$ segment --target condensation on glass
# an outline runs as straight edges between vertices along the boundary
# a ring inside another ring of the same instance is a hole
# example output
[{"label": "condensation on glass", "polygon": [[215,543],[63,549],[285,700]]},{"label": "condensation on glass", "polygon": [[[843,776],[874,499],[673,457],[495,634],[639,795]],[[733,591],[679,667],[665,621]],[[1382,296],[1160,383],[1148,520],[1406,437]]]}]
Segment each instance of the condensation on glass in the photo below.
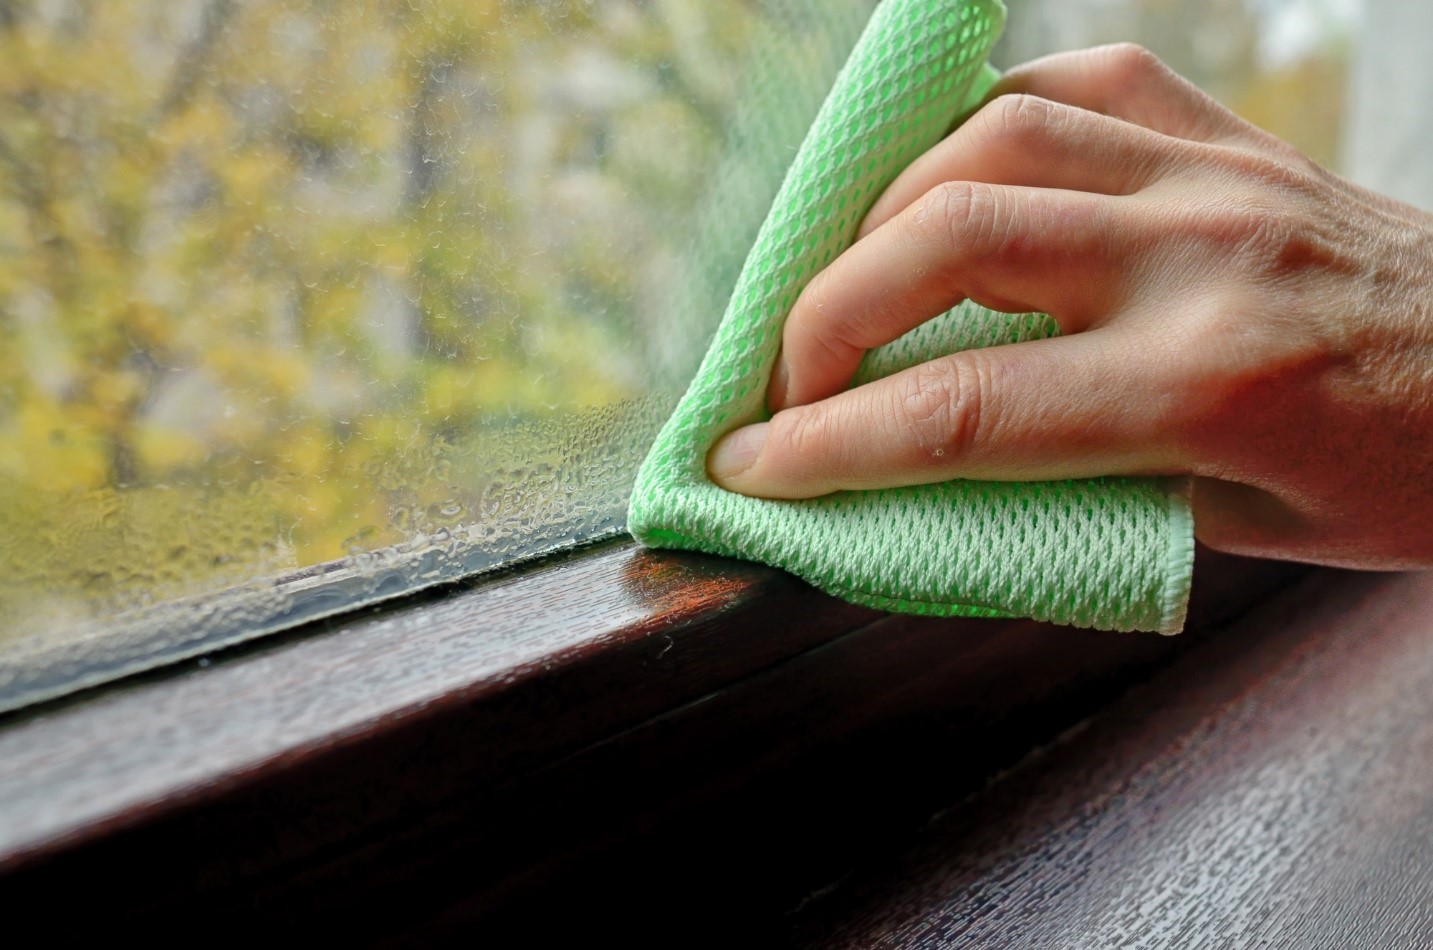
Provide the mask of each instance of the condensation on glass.
[{"label": "condensation on glass", "polygon": [[[351,607],[619,532],[634,468],[695,365],[787,162],[875,0],[128,0],[0,0],[0,710]],[[1337,156],[1345,67],[1357,7],[1346,0],[1013,0],[1004,62],[1071,45],[1133,37],[1162,53],[1240,110],[1329,161]]]}]

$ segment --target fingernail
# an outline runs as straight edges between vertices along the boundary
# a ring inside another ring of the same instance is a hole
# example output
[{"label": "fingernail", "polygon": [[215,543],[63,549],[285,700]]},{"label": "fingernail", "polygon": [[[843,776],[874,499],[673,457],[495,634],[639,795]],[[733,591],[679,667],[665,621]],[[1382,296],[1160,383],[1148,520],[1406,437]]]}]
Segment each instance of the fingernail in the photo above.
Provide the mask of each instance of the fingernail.
[{"label": "fingernail", "polygon": [[785,406],[789,384],[789,372],[785,359],[779,358],[777,364],[768,393],[768,408],[774,412],[786,407]]},{"label": "fingernail", "polygon": [[767,438],[768,423],[758,423],[737,430],[725,436],[716,444],[708,458],[708,470],[713,479],[720,483],[740,475],[754,464]]}]

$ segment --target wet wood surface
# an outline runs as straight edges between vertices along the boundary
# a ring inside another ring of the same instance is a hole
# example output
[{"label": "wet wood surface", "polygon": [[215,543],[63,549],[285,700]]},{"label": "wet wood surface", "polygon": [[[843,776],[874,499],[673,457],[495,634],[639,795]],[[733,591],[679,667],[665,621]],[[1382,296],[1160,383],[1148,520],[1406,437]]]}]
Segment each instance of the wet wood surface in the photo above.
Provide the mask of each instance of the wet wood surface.
[{"label": "wet wood surface", "polygon": [[976,797],[941,814],[911,846],[876,863],[805,910],[788,943],[808,948],[1161,947],[1427,948],[1433,945],[1433,575],[1351,575],[1320,570],[1221,636],[1202,645],[1096,716],[1086,729],[1028,760]]}]

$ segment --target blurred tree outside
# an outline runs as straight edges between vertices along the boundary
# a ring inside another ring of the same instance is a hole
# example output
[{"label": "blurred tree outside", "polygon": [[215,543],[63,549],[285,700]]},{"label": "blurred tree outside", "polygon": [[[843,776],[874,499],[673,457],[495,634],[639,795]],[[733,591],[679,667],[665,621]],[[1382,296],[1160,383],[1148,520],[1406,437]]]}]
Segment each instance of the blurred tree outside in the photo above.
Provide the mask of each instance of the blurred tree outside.
[{"label": "blurred tree outside", "polygon": [[[566,544],[611,528],[634,469],[720,314],[724,293],[795,144],[872,0],[0,0],[0,642],[105,624],[117,614],[341,560],[381,568],[394,550],[488,548],[494,564],[524,531]],[[1327,160],[1338,154],[1347,39],[1336,33],[1272,67],[1260,49],[1280,0],[1010,0],[1010,32],[996,61],[1003,65],[1057,48],[1123,38],[1144,42],[1244,114]]]},{"label": "blurred tree outside", "polygon": [[742,86],[740,61],[758,23],[790,31],[797,52],[806,23],[772,14],[756,1],[256,0],[0,0],[0,635],[80,600],[105,612],[445,532],[503,503],[489,496],[586,440],[623,437],[582,414],[568,432],[552,428],[562,414],[640,399],[650,391],[650,347],[672,293],[657,264],[680,243]]},{"label": "blurred tree outside", "polygon": [[1123,41],[1143,44],[1176,70],[1246,119],[1297,146],[1325,166],[1339,168],[1348,70],[1364,0],[1079,0],[1007,0],[1010,24],[994,59],[1004,67],[1055,51]]}]

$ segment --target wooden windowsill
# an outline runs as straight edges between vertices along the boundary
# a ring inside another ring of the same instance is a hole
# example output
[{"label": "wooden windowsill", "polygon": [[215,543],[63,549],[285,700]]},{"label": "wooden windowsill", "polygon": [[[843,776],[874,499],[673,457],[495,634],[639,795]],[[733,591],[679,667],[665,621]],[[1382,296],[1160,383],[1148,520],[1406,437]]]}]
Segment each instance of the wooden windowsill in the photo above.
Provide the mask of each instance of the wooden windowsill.
[{"label": "wooden windowsill", "polygon": [[[340,931],[371,937],[441,922],[510,916],[547,882],[653,828],[699,816],[797,766],[805,782],[824,781],[832,760],[882,743],[894,723],[913,745],[936,733],[967,743],[965,757],[912,771],[911,814],[979,781],[1096,709],[1301,569],[1202,556],[1191,635],[1175,639],[1065,629],[1021,621],[935,621],[885,615],[832,600],[780,571],[716,558],[642,550],[628,540],[581,551],[537,566],[412,597],[0,719],[0,884],[19,916],[56,890],[85,895],[87,914],[58,925],[60,931],[137,920],[174,922],[242,912],[243,927],[255,929],[322,915]],[[783,875],[822,877],[829,866],[804,860],[801,867],[770,867],[774,894]]]},{"label": "wooden windowsill", "polygon": [[928,950],[991,946],[1314,947],[1413,950],[1433,943],[1433,574],[1364,574],[1319,570],[1252,611],[1225,635],[1203,643],[1097,714],[1079,733],[1029,758],[982,792],[952,808],[793,918],[782,943],[814,950],[852,950],[876,946]]}]

